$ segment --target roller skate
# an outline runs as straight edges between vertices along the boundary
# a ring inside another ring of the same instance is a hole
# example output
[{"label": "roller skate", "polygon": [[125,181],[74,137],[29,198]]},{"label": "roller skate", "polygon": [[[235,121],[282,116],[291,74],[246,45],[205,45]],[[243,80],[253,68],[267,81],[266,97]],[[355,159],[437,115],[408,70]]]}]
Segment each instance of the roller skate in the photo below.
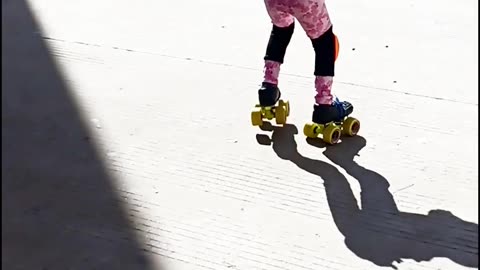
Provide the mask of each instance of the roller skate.
[{"label": "roller skate", "polygon": [[285,124],[290,112],[289,102],[280,99],[281,94],[279,89],[277,85],[266,82],[263,82],[261,87],[258,91],[259,100],[259,104],[255,105],[256,109],[251,112],[251,121],[253,126],[261,126],[263,123],[263,119],[271,120],[275,117],[276,124],[281,125]]},{"label": "roller skate", "polygon": [[340,139],[341,135],[354,136],[357,134],[360,128],[360,124],[359,120],[349,116],[353,111],[353,106],[351,103],[344,101],[339,101],[337,97],[331,105],[315,105],[312,117],[312,122],[305,125],[303,130],[305,135],[309,138],[317,138],[321,133],[324,142],[332,145],[337,143]]}]

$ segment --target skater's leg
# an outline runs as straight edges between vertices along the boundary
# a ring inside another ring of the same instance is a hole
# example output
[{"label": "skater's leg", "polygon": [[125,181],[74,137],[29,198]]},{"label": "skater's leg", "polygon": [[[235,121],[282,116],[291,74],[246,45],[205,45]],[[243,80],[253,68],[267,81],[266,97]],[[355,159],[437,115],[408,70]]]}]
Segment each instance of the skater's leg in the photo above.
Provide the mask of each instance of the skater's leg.
[{"label": "skater's leg", "polygon": [[286,51],[294,31],[294,17],[291,15],[279,9],[273,1],[265,0],[267,11],[272,21],[272,27],[264,59],[265,60],[264,73],[264,82],[275,84],[278,84],[278,77],[280,69],[280,65],[284,62]]},{"label": "skater's leg", "polygon": [[312,117],[312,121],[316,123],[322,124],[330,122],[343,120],[344,117],[352,113],[353,107],[351,103],[344,101],[334,100],[331,91],[333,81],[335,61],[336,60],[338,45],[335,35],[333,33],[333,27],[330,25],[326,32],[322,33],[319,37],[312,39],[312,44],[315,51],[315,69],[314,73],[315,77],[315,84],[316,92],[314,110]]},{"label": "skater's leg", "polygon": [[331,90],[333,82],[333,76],[315,76],[315,90],[316,88],[315,103],[318,104],[332,104],[333,100],[333,95],[331,94]]},{"label": "skater's leg", "polygon": [[285,27],[280,27],[274,24],[273,23],[272,29],[264,58],[265,62],[264,67],[264,82],[266,82],[274,84],[278,84],[278,78],[280,70],[280,65],[283,64],[287,48],[293,34],[294,28],[294,22],[291,22],[291,24]]},{"label": "skater's leg", "polygon": [[331,90],[334,73],[335,49],[334,37],[332,29],[332,24],[330,20],[329,15],[323,0],[318,0],[314,1],[310,0],[298,0],[298,4],[293,9],[294,14],[310,39],[311,39],[313,47],[315,51],[315,86],[317,93],[315,98],[316,104],[332,104],[332,99]]},{"label": "skater's leg", "polygon": [[335,57],[336,54],[335,37],[332,30],[332,25],[330,28],[320,36],[312,40],[312,44],[315,51],[315,68],[314,72],[315,78],[315,86],[316,92],[315,100],[316,104],[332,104],[333,98],[331,91],[333,80],[334,75]]},{"label": "skater's leg", "polygon": [[333,82],[335,62],[337,53],[338,45],[328,13],[325,4],[323,0],[299,0],[298,6],[293,9],[295,16],[310,39],[315,52],[315,68],[314,72],[315,78],[315,87],[316,91],[314,111],[312,116],[312,120],[317,123],[325,123],[338,120],[351,113],[354,107],[348,102],[336,102],[333,98],[331,91]]},{"label": "skater's leg", "polygon": [[321,36],[330,29],[332,25],[324,0],[297,0],[295,5],[291,6],[291,13],[299,22],[309,38],[311,39],[315,39]]},{"label": "skater's leg", "polygon": [[261,89],[259,91],[259,101],[262,106],[273,106],[280,97],[280,92],[278,88],[278,79],[280,70],[280,66],[284,61],[286,51],[294,31],[294,20],[293,16],[281,10],[270,0],[265,0],[266,7],[273,24],[264,59],[264,77]]}]

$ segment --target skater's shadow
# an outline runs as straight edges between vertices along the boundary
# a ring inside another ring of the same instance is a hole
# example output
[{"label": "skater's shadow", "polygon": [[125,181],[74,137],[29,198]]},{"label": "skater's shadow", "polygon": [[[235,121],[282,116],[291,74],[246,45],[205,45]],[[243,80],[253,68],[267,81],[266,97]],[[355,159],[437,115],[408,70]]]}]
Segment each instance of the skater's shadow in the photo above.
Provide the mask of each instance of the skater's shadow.
[{"label": "skater's shadow", "polygon": [[282,127],[274,127],[266,125],[263,129],[273,131],[271,139],[264,135],[257,135],[257,141],[262,144],[272,144],[275,152],[280,158],[291,161],[298,167],[323,179],[329,207],[336,225],[339,230],[345,238],[345,244],[354,254],[379,266],[389,266],[396,269],[394,262],[400,263],[402,259],[412,259],[418,262],[423,261],[428,261],[436,257],[445,257],[463,266],[478,268],[478,224],[465,221],[444,210],[432,210],[426,215],[403,212],[399,211],[392,195],[389,190],[389,183],[383,176],[356,163],[353,158],[366,144],[366,140],[359,136],[345,139],[342,143],[330,147],[318,142],[320,140],[310,140],[310,144],[325,148],[324,154],[328,159],[342,168],[359,182],[361,189],[361,208],[359,208],[356,199],[346,178],[336,167],[324,162],[305,157],[298,153],[294,135],[299,132],[294,125],[286,125]]}]

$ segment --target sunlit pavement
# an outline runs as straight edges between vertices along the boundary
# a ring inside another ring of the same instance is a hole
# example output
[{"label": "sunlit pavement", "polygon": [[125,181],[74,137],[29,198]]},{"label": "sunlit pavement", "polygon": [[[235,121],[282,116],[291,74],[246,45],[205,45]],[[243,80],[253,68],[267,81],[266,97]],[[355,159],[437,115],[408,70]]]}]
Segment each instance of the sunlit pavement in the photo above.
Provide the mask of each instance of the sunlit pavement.
[{"label": "sunlit pavement", "polygon": [[[313,50],[301,27],[297,27],[281,71],[280,84],[283,98],[290,101],[291,114],[285,127],[266,126],[263,130],[250,125],[250,112],[254,107],[262,74],[263,57],[271,26],[262,1],[123,1],[79,1],[37,0],[27,3],[38,29],[18,23],[23,1],[2,1],[3,43],[10,41],[2,50],[2,107],[2,265],[9,269],[243,269],[388,269],[478,269],[478,3],[474,1],[400,1],[386,0],[326,2],[341,46],[333,92],[354,104],[354,116],[361,121],[360,135],[329,148],[318,140],[307,141],[303,135],[303,125],[310,120],[313,102]],[[46,55],[38,61],[39,52]]]}]

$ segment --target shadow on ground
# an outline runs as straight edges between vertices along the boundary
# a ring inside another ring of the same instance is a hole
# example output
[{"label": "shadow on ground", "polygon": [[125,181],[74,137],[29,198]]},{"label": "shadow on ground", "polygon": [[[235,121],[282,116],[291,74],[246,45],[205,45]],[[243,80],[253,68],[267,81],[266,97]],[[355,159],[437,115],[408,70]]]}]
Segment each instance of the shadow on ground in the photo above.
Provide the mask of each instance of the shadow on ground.
[{"label": "shadow on ground", "polygon": [[139,238],[141,234],[135,233],[119,194],[115,193],[114,180],[107,172],[75,103],[66,84],[62,78],[46,45],[41,37],[40,30],[25,0],[6,1],[2,2],[2,269],[60,269],[155,269],[143,249],[145,245]]},{"label": "shadow on ground", "polygon": [[305,157],[298,153],[294,135],[299,132],[294,125],[286,125],[282,127],[274,127],[266,125],[261,129],[273,131],[271,138],[265,135],[257,135],[257,141],[261,144],[272,144],[274,152],[281,158],[290,161],[300,168],[323,179],[330,210],[337,228],[345,238],[345,244],[354,254],[379,266],[389,266],[395,268],[394,262],[400,263],[404,259],[412,259],[418,262],[423,261],[428,261],[436,257],[448,258],[458,264],[468,267],[478,268],[478,224],[465,221],[444,210],[432,210],[426,215],[405,212],[399,211],[392,195],[389,191],[389,183],[383,176],[356,163],[353,159],[366,144],[366,140],[360,136],[345,139],[342,143],[334,146],[326,146],[318,140],[308,140],[310,144],[319,147],[325,147],[324,155],[331,161],[342,168],[359,182],[361,189],[361,210],[358,206],[356,199],[346,178],[336,167],[325,162]]}]

